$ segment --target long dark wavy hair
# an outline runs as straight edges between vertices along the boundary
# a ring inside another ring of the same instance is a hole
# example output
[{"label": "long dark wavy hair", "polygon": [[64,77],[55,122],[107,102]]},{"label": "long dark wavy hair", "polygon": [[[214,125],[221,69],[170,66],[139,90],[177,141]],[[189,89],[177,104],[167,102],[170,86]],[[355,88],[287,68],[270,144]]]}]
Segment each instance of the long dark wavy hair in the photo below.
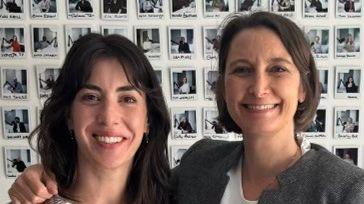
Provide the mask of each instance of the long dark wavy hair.
[{"label": "long dark wavy hair", "polygon": [[143,141],[136,153],[128,180],[126,193],[127,203],[143,204],[148,203],[154,204],[169,203],[169,187],[168,180],[170,176],[170,171],[167,156],[167,138],[171,127],[168,112],[161,88],[151,65],[141,50],[133,43],[124,37],[117,35],[104,36],[97,34],[88,34],[76,41],[68,53],[61,70],[53,88],[51,96],[47,100],[41,113],[40,124],[31,134],[29,140],[36,139],[37,150],[40,154],[45,170],[54,174],[61,193],[75,182],[77,159],[77,144],[70,136],[67,124],[67,120],[71,105],[77,93],[87,81],[90,76],[93,65],[97,60],[108,58],[117,59],[123,67],[129,81],[135,88],[145,93],[146,99],[149,129],[149,143]]}]

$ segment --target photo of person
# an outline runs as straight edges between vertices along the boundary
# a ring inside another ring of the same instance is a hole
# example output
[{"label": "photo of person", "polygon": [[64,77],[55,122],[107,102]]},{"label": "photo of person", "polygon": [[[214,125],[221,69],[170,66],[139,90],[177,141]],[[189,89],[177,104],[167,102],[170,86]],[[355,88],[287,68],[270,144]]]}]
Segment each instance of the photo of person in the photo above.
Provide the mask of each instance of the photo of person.
[{"label": "photo of person", "polygon": [[171,164],[171,168],[173,168],[179,165],[182,157],[185,152],[187,151],[190,146],[191,145],[171,145],[171,151],[170,155]]},{"label": "photo of person", "polygon": [[321,27],[307,27],[306,30],[307,36],[309,40],[312,52],[315,58],[322,59],[327,59],[329,56],[329,41],[330,43],[329,36],[329,28]]},{"label": "photo of person", "polygon": [[[304,17],[320,17],[322,18],[327,17],[328,9],[328,0],[304,0]],[[315,15],[316,14],[318,15]]]},{"label": "photo of person", "polygon": [[336,155],[341,158],[345,161],[349,163],[354,165],[358,165],[358,147],[342,146],[336,146],[335,145],[334,150],[335,155]]},{"label": "photo of person", "polygon": [[336,110],[336,134],[343,133],[358,133],[359,129],[359,110],[349,109],[345,110]]},{"label": "photo of person", "polygon": [[103,0],[103,11],[104,13],[113,14],[126,14],[127,12],[127,0]]},{"label": "photo of person", "polygon": [[270,0],[270,11],[275,12],[294,12],[295,10],[295,0]]},{"label": "photo of person", "polygon": [[59,52],[58,33],[58,28],[56,27],[34,27],[32,28],[33,34],[33,42],[32,40],[33,46],[33,57],[57,57]]},{"label": "photo of person", "polygon": [[196,94],[196,70],[192,69],[174,68],[172,69],[171,70],[171,76],[172,90],[171,88],[172,94],[172,100],[177,99],[189,99],[191,100],[196,99],[197,95]]},{"label": "photo of person", "polygon": [[139,10],[138,8],[139,13],[143,14],[144,13],[163,13],[163,0],[138,0],[138,2]]},{"label": "photo of person", "polygon": [[218,58],[218,56],[220,36],[218,29],[219,28],[213,27],[204,27],[204,58],[208,60]]},{"label": "photo of person", "polygon": [[159,59],[161,54],[160,43],[160,30],[158,27],[154,27],[146,28],[144,25],[143,28],[136,28],[136,39],[135,39],[137,46],[141,49],[142,49],[146,56],[150,59]]},{"label": "photo of person", "polygon": [[34,160],[35,156],[31,149],[27,147],[8,147],[10,146],[4,147],[4,149],[5,173],[8,178],[14,178],[21,174],[27,167],[31,165],[36,163],[35,158]]},{"label": "photo of person", "polygon": [[67,12],[68,10],[67,17],[70,19],[90,19],[94,17],[94,8],[93,10],[94,4],[94,0],[68,0],[67,3]]},{"label": "photo of person", "polygon": [[259,11],[263,11],[263,10],[267,11],[268,9],[268,4],[267,6],[268,1],[262,0],[237,0],[237,6],[236,4],[237,12],[246,12]]},{"label": "photo of person", "polygon": [[205,12],[206,13],[213,13],[228,12],[229,10],[229,4],[228,0],[204,0]]},{"label": "photo of person", "polygon": [[104,36],[109,35],[116,34],[121,35],[125,37],[129,38],[128,32],[128,28],[126,27],[120,26],[108,25],[104,26],[102,26],[101,29],[102,29],[102,33]]},{"label": "photo of person", "polygon": [[[171,58],[174,59],[191,59],[191,54],[194,54],[194,31],[195,30],[186,28],[184,29],[170,28],[170,50]],[[188,57],[189,55],[189,58],[185,58],[187,54]]]},{"label": "photo of person", "polygon": [[316,113],[312,121],[305,132],[310,133],[318,133],[318,132],[322,133],[326,131],[326,110],[324,109],[317,109]]},{"label": "photo of person", "polygon": [[172,0],[171,4],[170,2],[171,8],[171,13],[172,11],[171,17],[174,18],[195,18],[197,17],[196,4],[196,0]]},{"label": "photo of person", "polygon": [[34,18],[42,18],[46,19],[55,18],[57,17],[57,1],[55,0],[30,0],[32,1],[31,6],[31,17]]},{"label": "photo of person", "polygon": [[[4,136],[8,139],[17,139],[11,136],[17,135],[17,133],[28,133],[30,132],[29,119],[29,113],[28,109],[11,107],[5,108],[7,107],[3,108],[3,114]],[[19,139],[23,139],[21,138],[16,138]]]},{"label": "photo of person", "polygon": [[336,87],[335,98],[358,98],[360,94],[360,89],[361,73],[361,69],[359,68],[338,67],[337,67],[336,70]]},{"label": "photo of person", "polygon": [[336,16],[339,17],[361,17],[361,10],[362,4],[361,0],[337,0],[336,3]]},{"label": "photo of person", "polygon": [[[360,28],[358,27],[352,28],[337,28],[336,31],[336,38],[335,43],[336,41],[336,57],[357,57],[359,56],[354,54],[360,52]],[[344,55],[348,53],[352,55]],[[340,54],[344,54],[343,56]]]},{"label": "photo of person", "polygon": [[216,85],[219,74],[217,70],[218,69],[214,69],[207,67],[204,70],[205,81],[204,85],[205,89],[205,99],[208,100],[214,100],[215,98]]},{"label": "photo of person", "polygon": [[37,82],[38,88],[38,92],[39,98],[47,98],[50,96],[53,86],[59,75],[60,68],[58,68],[47,66],[38,66],[36,67],[37,71],[37,74],[38,78]]},{"label": "photo of person", "polygon": [[24,28],[20,27],[0,27],[1,48],[1,57],[4,58],[20,58],[25,57],[25,47],[24,32]]},{"label": "photo of person", "polygon": [[3,19],[22,19],[24,16],[24,0],[1,0],[0,3],[0,17]]},{"label": "photo of person", "polygon": [[28,88],[27,81],[27,71],[26,69],[16,68],[2,68],[2,98],[5,99],[16,99],[16,100],[20,99],[22,100],[27,99]]},{"label": "photo of person", "polygon": [[196,136],[197,131],[197,127],[196,110],[192,109],[188,109],[182,110],[184,109],[179,109],[177,110],[172,110],[172,115],[173,133],[174,139],[186,139],[188,138],[195,139],[197,135]]},{"label": "photo of person", "polygon": [[92,32],[95,32],[95,29],[91,29],[93,28],[89,26],[71,25],[66,25],[65,28],[65,35],[66,49],[67,53],[74,43],[76,41],[83,36]]},{"label": "photo of person", "polygon": [[321,99],[325,99],[327,98],[328,90],[328,69],[318,69],[319,77],[320,86],[321,92]]},{"label": "photo of person", "polygon": [[204,108],[204,113],[203,130],[203,134],[208,137],[209,135],[214,134],[226,134],[227,132],[223,126],[218,120],[217,117],[218,117],[218,113],[216,108]]}]

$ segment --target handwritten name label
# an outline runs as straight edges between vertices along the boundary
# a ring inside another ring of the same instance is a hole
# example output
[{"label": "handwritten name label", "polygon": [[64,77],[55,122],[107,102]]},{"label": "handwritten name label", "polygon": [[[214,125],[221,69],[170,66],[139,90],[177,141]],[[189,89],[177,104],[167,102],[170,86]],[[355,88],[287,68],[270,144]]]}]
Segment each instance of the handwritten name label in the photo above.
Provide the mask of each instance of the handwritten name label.
[{"label": "handwritten name label", "polygon": [[7,135],[6,138],[9,139],[27,139],[28,137],[28,135]]},{"label": "handwritten name label", "polygon": [[138,18],[153,19],[162,19],[164,16],[164,14],[159,14],[150,13],[146,14],[138,14]]},{"label": "handwritten name label", "polygon": [[175,14],[177,13],[172,13],[172,18],[196,18],[197,16],[197,14],[195,13],[179,13]]},{"label": "handwritten name label", "polygon": [[94,16],[94,14],[92,13],[69,13],[68,16],[70,18],[93,18]]},{"label": "handwritten name label", "polygon": [[337,133],[337,138],[342,139],[356,139],[358,138],[358,134],[356,133],[350,133],[352,134],[348,133],[343,134],[345,133],[339,133],[338,135]]},{"label": "handwritten name label", "polygon": [[112,20],[113,19],[122,20],[126,20],[127,18],[127,14],[103,14],[103,18],[106,19]]},{"label": "handwritten name label", "polygon": [[176,54],[172,56],[173,61],[174,60],[185,59],[191,60],[192,59],[192,55],[190,54]]}]

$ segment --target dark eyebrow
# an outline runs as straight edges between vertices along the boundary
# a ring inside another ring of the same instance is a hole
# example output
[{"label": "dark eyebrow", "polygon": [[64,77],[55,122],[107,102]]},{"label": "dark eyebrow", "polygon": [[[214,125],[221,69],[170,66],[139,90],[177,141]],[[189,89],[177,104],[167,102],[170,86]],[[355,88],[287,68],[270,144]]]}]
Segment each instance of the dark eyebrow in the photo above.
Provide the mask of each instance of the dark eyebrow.
[{"label": "dark eyebrow", "polygon": [[[139,93],[141,92],[133,86],[132,85],[128,85],[126,86],[122,86],[117,88],[116,91],[118,92],[133,91],[137,91]],[[82,89],[87,89],[94,90],[100,92],[102,92],[102,89],[99,87],[93,84],[87,84],[83,85]]]},{"label": "dark eyebrow", "polygon": [[294,63],[284,58],[278,57],[276,58],[272,58],[268,61],[272,63],[282,62],[290,64],[292,64]]},{"label": "dark eyebrow", "polygon": [[232,66],[239,63],[245,63],[250,65],[251,64],[248,60],[244,59],[237,59],[239,60],[235,60],[228,65],[231,66]]}]

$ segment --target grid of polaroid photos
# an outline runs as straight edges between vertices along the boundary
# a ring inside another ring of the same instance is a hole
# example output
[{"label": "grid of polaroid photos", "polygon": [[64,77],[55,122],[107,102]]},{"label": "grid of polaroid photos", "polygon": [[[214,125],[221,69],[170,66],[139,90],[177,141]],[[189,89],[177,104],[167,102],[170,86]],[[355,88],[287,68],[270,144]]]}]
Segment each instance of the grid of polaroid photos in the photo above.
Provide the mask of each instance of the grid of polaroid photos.
[{"label": "grid of polaroid photos", "polygon": [[[32,130],[39,124],[39,118],[43,103],[50,95],[65,56],[76,40],[89,33],[95,32],[105,35],[117,34],[122,35],[133,41],[144,53],[152,63],[170,109],[172,129],[169,140],[169,154],[171,166],[175,167],[186,150],[195,142],[204,138],[233,141],[242,140],[244,135],[227,132],[219,122],[215,99],[216,82],[218,78],[218,54],[221,31],[219,25],[227,15],[235,12],[243,14],[259,11],[267,11],[279,14],[295,21],[305,32],[317,65],[321,92],[321,101],[313,121],[303,134],[313,142],[320,144],[346,161],[364,168],[364,121],[362,112],[364,108],[363,83],[364,57],[362,52],[364,20],[362,14],[363,0],[201,0],[77,0],[1,0],[0,5],[0,70],[1,94],[0,99],[2,128],[0,140],[4,150],[5,176],[9,178],[17,176],[25,166],[38,162],[37,156],[29,147],[27,139]],[[13,147],[14,141],[19,145]]]}]

